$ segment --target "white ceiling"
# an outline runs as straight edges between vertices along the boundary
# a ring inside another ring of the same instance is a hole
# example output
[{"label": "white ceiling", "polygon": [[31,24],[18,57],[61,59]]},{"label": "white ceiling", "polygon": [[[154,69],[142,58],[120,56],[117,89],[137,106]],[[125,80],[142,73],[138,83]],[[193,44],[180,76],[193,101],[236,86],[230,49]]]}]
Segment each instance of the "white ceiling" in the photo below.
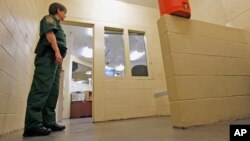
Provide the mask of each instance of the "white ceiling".
[{"label": "white ceiling", "polygon": [[[92,58],[86,58],[82,56],[83,47],[93,48],[94,44],[93,37],[93,29],[89,27],[74,26],[70,25],[62,25],[66,35],[67,39],[67,43],[68,43],[70,44],[68,49],[70,54],[71,54],[77,57],[82,59],[82,60],[87,62],[91,64],[92,64]],[[73,42],[71,43],[68,42]]]},{"label": "white ceiling", "polygon": [[118,0],[116,1],[120,1],[124,2],[138,5],[148,7],[154,8],[158,8],[158,0]]}]

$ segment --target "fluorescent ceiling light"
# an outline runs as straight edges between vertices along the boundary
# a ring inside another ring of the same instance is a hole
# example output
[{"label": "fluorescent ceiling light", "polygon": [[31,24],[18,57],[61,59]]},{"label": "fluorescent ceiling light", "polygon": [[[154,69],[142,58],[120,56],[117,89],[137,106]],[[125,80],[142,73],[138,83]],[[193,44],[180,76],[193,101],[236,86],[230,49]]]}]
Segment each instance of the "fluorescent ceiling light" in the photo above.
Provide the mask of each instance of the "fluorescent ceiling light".
[{"label": "fluorescent ceiling light", "polygon": [[142,57],[145,53],[146,52],[139,52],[136,50],[131,53],[130,54],[130,60],[133,61],[134,61]]},{"label": "fluorescent ceiling light", "polygon": [[78,84],[85,82],[82,80],[78,81],[74,82]]},{"label": "fluorescent ceiling light", "polygon": [[92,28],[87,28],[86,31],[87,35],[93,37],[93,32]]},{"label": "fluorescent ceiling light", "polygon": [[92,58],[93,56],[93,49],[88,47],[83,47],[81,54],[83,56],[87,58]]},{"label": "fluorescent ceiling light", "polygon": [[88,71],[84,74],[91,75],[93,73],[90,71]]},{"label": "fluorescent ceiling light", "polygon": [[123,71],[124,69],[124,65],[120,64],[121,65],[118,65],[114,68],[118,71]]}]

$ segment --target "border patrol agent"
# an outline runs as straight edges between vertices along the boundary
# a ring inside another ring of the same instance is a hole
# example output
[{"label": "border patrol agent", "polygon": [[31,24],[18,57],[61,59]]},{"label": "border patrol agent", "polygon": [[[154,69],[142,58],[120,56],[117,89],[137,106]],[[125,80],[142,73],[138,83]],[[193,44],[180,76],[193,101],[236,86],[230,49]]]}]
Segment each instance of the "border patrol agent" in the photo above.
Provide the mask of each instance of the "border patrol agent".
[{"label": "border patrol agent", "polygon": [[54,2],[49,7],[49,14],[42,19],[40,23],[40,37],[39,41],[35,50],[36,55],[34,65],[35,63],[35,68],[32,85],[28,96],[26,113],[25,122],[25,126],[23,135],[24,137],[33,136],[42,136],[49,135],[53,131],[61,131],[65,129],[65,125],[60,125],[56,123],[56,115],[55,110],[58,97],[59,89],[59,83],[61,67],[63,58],[66,54],[66,36],[59,22],[65,20],[67,10],[65,6],[59,3]]}]

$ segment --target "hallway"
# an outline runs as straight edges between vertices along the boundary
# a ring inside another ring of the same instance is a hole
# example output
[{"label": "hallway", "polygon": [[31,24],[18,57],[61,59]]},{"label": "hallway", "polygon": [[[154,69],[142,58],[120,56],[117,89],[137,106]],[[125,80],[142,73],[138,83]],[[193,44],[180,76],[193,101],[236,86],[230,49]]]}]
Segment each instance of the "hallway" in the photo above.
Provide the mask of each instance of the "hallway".
[{"label": "hallway", "polygon": [[70,120],[65,120],[64,123],[67,127],[65,131],[63,132],[52,133],[50,136],[40,137],[22,138],[22,131],[17,132],[13,133],[0,137],[0,141],[229,141],[229,124],[250,124],[250,119],[245,119],[232,122],[228,122],[205,126],[201,126],[187,129],[180,129],[172,128],[171,126],[170,117],[151,117],[149,118],[143,118],[117,121],[103,122],[92,124],[90,118],[85,118]]}]

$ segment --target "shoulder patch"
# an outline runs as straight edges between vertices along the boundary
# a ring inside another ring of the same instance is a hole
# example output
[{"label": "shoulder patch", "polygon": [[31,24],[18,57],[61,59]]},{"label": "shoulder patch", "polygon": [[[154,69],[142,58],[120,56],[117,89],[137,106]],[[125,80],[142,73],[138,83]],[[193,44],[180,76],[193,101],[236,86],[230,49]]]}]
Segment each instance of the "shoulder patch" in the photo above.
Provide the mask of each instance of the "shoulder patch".
[{"label": "shoulder patch", "polygon": [[51,24],[55,21],[54,20],[52,17],[48,16],[45,18],[46,22],[46,23]]}]

